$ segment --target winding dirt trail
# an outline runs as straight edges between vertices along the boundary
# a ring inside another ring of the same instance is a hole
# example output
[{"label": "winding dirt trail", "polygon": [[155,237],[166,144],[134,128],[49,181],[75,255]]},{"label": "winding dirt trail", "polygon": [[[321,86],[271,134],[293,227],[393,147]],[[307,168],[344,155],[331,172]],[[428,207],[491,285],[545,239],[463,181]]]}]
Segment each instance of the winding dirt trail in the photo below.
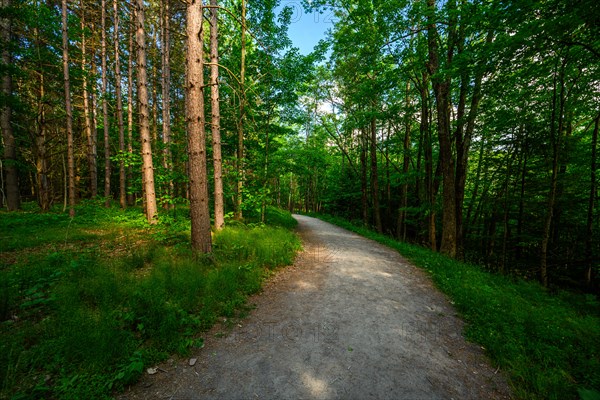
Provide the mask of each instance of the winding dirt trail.
[{"label": "winding dirt trail", "polygon": [[218,337],[219,327],[208,333],[205,347],[192,357],[199,359],[192,367],[187,360],[166,362],[155,376],[145,375],[140,383],[121,395],[122,399],[425,399],[509,399],[510,391],[501,374],[492,368],[479,347],[465,341],[461,334],[463,324],[447,299],[435,288],[424,272],[411,265],[396,252],[377,243],[317,219],[295,215],[305,247],[294,266],[285,269],[267,284],[263,292],[249,300],[257,306],[248,318],[241,321],[224,337]]}]

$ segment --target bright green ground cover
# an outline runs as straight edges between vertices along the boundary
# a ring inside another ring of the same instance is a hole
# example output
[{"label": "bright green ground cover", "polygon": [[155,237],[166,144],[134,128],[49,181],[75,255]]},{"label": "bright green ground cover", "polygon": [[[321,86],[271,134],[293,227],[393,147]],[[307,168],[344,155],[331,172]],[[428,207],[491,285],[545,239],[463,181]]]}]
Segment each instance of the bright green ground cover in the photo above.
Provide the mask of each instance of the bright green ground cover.
[{"label": "bright green ground cover", "polygon": [[213,325],[219,316],[232,316],[244,311],[247,296],[260,290],[262,282],[275,268],[291,264],[300,246],[299,238],[290,230],[296,223],[287,212],[268,208],[266,225],[234,223],[214,236],[214,253],[210,256],[197,256],[190,251],[187,211],[184,207],[162,217],[158,226],[148,226],[138,208],[122,211],[116,208],[102,208],[101,203],[89,202],[78,207],[74,220],[60,212],[42,214],[33,209],[15,213],[0,212],[0,398],[31,399],[35,398],[100,399],[136,380],[145,368],[175,353],[184,355],[192,348],[202,346],[201,332]]}]

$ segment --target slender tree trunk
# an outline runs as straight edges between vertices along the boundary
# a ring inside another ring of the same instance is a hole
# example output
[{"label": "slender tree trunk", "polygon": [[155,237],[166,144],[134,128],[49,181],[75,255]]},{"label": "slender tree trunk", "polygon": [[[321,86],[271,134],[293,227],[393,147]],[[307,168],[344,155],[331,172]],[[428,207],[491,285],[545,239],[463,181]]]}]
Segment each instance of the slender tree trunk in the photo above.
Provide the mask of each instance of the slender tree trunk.
[{"label": "slender tree trunk", "polygon": [[[50,188],[48,176],[49,170],[49,164],[48,155],[46,147],[47,141],[46,111],[45,96],[45,79],[43,73],[40,72],[39,83],[38,110],[37,119],[37,129],[35,141],[36,175],[38,203],[42,211],[48,211],[51,205]],[[40,71],[43,71],[41,67],[40,65]]]},{"label": "slender tree trunk", "polygon": [[[129,156],[133,156],[133,86],[134,88],[133,81],[133,58],[134,48],[133,44],[135,24],[131,21],[129,28],[128,60],[128,94],[127,103],[128,145],[127,143]],[[133,167],[130,162],[127,171],[127,176],[126,180],[129,184],[129,188],[127,196],[127,202],[129,206],[133,206],[135,202],[135,198],[132,187],[133,177]],[[131,8],[132,19],[135,19],[135,8],[133,5]]]},{"label": "slender tree trunk", "polygon": [[191,227],[191,241],[193,250],[205,253],[211,253],[212,247],[208,194],[208,182],[206,160],[206,148],[204,104],[203,49],[203,8],[201,0],[192,0],[187,6],[187,29],[186,87],[187,97],[186,102],[190,172],[190,201]]},{"label": "slender tree trunk", "polygon": [[237,166],[236,205],[235,203],[234,217],[237,221],[243,219],[242,211],[243,193],[244,169],[244,129],[245,107],[245,102],[246,98],[245,93],[245,74],[246,52],[246,0],[241,0],[241,25],[241,56],[240,79],[240,102],[239,107],[238,130]]},{"label": "slender tree trunk", "polygon": [[366,132],[364,128],[360,132],[360,139],[361,145],[360,151],[361,173],[361,201],[362,219],[365,226],[369,225],[368,205],[367,194],[367,168],[366,164],[367,146]]},{"label": "slender tree trunk", "polygon": [[217,0],[211,0],[210,21],[211,19],[210,34],[210,46],[211,68],[210,82],[211,84],[211,120],[214,179],[214,215],[215,229],[220,230],[224,225],[224,205],[223,192],[222,169],[220,122],[219,88],[218,83],[219,78],[218,35]]},{"label": "slender tree trunk", "polygon": [[[458,118],[458,126],[462,128],[458,128],[455,134],[456,156],[456,179],[455,183],[456,209],[456,249],[458,259],[464,259],[464,236],[463,209],[470,148],[482,94],[481,88],[484,74],[484,70],[480,68],[475,74],[473,89],[469,110],[465,122],[460,122],[465,118],[463,111]],[[461,85],[461,96],[464,96],[463,105],[466,101],[466,87],[471,83],[468,74],[463,74]],[[486,44],[491,43],[494,37],[491,30],[486,37]],[[464,39],[464,35],[461,24],[461,52]],[[462,127],[465,126],[464,133]]]},{"label": "slender tree trunk", "polygon": [[586,234],[586,262],[587,266],[585,276],[586,285],[590,286],[592,282],[592,273],[594,264],[593,243],[594,232],[593,229],[593,221],[595,205],[595,201],[597,193],[596,168],[597,168],[597,147],[599,130],[600,116],[599,114],[595,120],[594,130],[592,136],[591,162],[590,175],[590,189],[587,215]]},{"label": "slender tree trunk", "polygon": [[65,98],[66,120],[67,152],[67,168],[69,215],[74,218],[75,212],[75,181],[74,156],[72,122],[72,113],[70,87],[69,64],[68,45],[67,0],[62,0],[62,31],[63,61],[64,88]]},{"label": "slender tree trunk", "polygon": [[102,0],[101,5],[102,10],[101,15],[102,20],[101,31],[101,47],[102,89],[102,108],[104,132],[104,145],[105,167],[104,188],[105,206],[110,207],[111,187],[111,171],[110,148],[109,122],[108,115],[108,104],[107,99],[108,95],[107,90],[107,74],[106,29],[106,0]]},{"label": "slender tree trunk", "polygon": [[[405,132],[403,146],[403,183],[401,187],[400,206],[397,231],[397,238],[400,240],[406,240],[406,209],[408,205],[408,176],[410,161],[410,114],[407,112],[404,118]],[[407,80],[406,89],[406,94],[405,105],[407,110],[409,106],[410,102],[409,92],[410,88],[410,82]]]},{"label": "slender tree trunk", "polygon": [[95,144],[92,132],[90,113],[89,95],[88,88],[88,83],[87,46],[85,33],[85,8],[84,1],[81,0],[80,7],[82,11],[81,22],[81,49],[82,57],[81,61],[83,96],[84,129],[87,142],[87,156],[90,184],[89,182],[90,197],[94,199],[97,195],[97,176],[96,153]]},{"label": "slender tree trunk", "polygon": [[[553,156],[552,161],[552,168],[550,186],[547,203],[546,215],[540,249],[540,280],[543,286],[548,287],[547,260],[548,246],[554,214],[558,179],[559,159],[559,151],[561,143],[562,128],[560,120],[562,120],[564,96],[564,67],[567,59],[563,59],[562,66],[559,75],[560,85],[561,85],[559,98],[560,100],[560,110],[557,110],[557,87],[556,76],[554,79],[554,84],[552,100],[551,122],[550,133],[552,145]],[[557,129],[557,118],[559,121]]]},{"label": "slender tree trunk", "polygon": [[118,0],[113,0],[113,9],[115,14],[114,18],[115,24],[114,32],[115,50],[115,94],[117,102],[117,122],[119,129],[119,203],[122,209],[123,208],[127,207],[127,184],[125,178],[125,161],[123,158],[125,154],[125,133],[123,123],[123,98],[121,95],[121,86],[122,82],[121,75],[121,52],[119,49],[119,6]]},{"label": "slender tree trunk", "polygon": [[122,81],[120,67],[119,30],[119,17],[118,0],[113,0],[114,20],[114,41],[115,63],[115,83],[116,107],[119,138],[119,150],[120,154],[119,161],[119,199],[120,207],[124,209],[127,205],[126,196],[126,175],[124,159],[125,149],[124,127],[122,99],[121,89]]},{"label": "slender tree trunk", "polygon": [[[2,130],[2,136],[4,143],[4,153],[2,163],[6,179],[5,185],[6,189],[6,195],[7,209],[11,212],[20,208],[20,199],[16,151],[16,144],[11,122],[12,118],[11,98],[12,96],[12,76],[9,70],[5,70],[2,80],[2,95],[5,99],[4,105],[0,111],[0,126]],[[9,66],[12,64],[12,57],[9,48],[9,44],[11,40],[12,30],[11,22],[9,18],[1,18],[0,24],[2,47],[2,61],[4,65]],[[12,6],[10,0],[2,0],[1,5],[3,11]]]},{"label": "slender tree trunk", "polygon": [[162,96],[163,100],[162,105],[163,141],[164,146],[163,153],[163,166],[168,176],[167,191],[168,202],[164,205],[169,209],[173,203],[174,187],[172,177],[172,163],[171,146],[170,85],[171,76],[170,67],[170,13],[169,0],[163,0],[163,10],[162,59]]},{"label": "slender tree trunk", "polygon": [[[152,124],[151,128],[152,132],[152,136],[155,146],[158,146],[158,78],[157,72],[158,68],[155,67],[151,69],[152,73],[151,90],[152,88],[152,105],[151,109],[152,113]],[[151,45],[150,49],[149,56],[153,65],[156,65],[154,60],[155,60],[159,57],[155,54],[158,53],[158,29],[154,29],[152,41],[153,45]]]},{"label": "slender tree trunk", "polygon": [[[428,32],[428,39],[429,59],[428,66],[435,94],[438,128],[438,136],[440,148],[440,161],[443,184],[443,206],[441,252],[453,258],[457,256],[456,225],[456,203],[455,180],[455,160],[452,153],[452,144],[450,130],[450,79],[438,76],[439,64],[439,57],[438,34],[435,23],[430,21],[427,28]],[[427,0],[428,9],[433,14],[435,10],[435,0]],[[448,49],[450,55],[453,49]]]},{"label": "slender tree trunk", "polygon": [[377,138],[376,121],[373,117],[370,122],[370,152],[371,174],[371,192],[373,203],[373,210],[375,226],[378,233],[383,233],[379,200],[379,180],[378,176],[377,153]]},{"label": "slender tree trunk", "polygon": [[139,115],[139,124],[142,153],[143,184],[144,190],[146,217],[149,223],[156,223],[157,211],[152,152],[151,144],[152,140],[150,132],[146,64],[145,23],[144,0],[136,0],[136,20],[137,64]]}]

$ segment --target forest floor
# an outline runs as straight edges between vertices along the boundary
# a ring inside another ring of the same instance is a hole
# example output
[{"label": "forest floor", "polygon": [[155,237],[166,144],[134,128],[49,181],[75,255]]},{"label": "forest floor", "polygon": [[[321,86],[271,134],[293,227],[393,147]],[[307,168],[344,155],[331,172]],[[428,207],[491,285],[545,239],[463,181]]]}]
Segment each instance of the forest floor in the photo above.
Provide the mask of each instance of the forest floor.
[{"label": "forest floor", "polygon": [[404,259],[394,250],[318,219],[295,215],[305,248],[292,267],[283,269],[266,283],[262,292],[248,300],[255,308],[246,319],[223,321],[207,333],[204,347],[187,359],[172,359],[158,366],[154,375],[145,374],[139,382],[119,395],[120,399],[409,399],[511,399],[511,392],[502,373],[491,366],[480,347],[465,340],[462,334],[464,324],[448,299],[436,289],[427,274]]}]

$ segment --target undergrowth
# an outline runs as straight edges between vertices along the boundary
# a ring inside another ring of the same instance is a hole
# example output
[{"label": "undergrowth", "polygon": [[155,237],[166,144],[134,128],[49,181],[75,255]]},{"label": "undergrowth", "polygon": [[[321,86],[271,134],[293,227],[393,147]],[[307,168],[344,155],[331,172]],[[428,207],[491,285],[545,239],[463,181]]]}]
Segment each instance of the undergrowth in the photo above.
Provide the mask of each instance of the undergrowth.
[{"label": "undergrowth", "polygon": [[189,242],[189,222],[186,210],[182,209],[162,217],[158,226],[148,226],[139,209],[123,211],[116,208],[107,209],[94,202],[88,202],[77,208],[77,216],[72,219],[61,213],[20,212],[12,213],[0,212],[0,358],[0,398],[28,399],[47,398],[76,399],[101,399],[135,381],[147,367],[175,353],[185,355],[193,348],[202,346],[202,332],[211,327],[220,316],[233,316],[244,306],[247,296],[260,290],[263,279],[277,267],[291,264],[300,245],[298,238],[289,230],[281,226],[294,226],[292,215],[270,208],[266,216],[280,222],[276,226],[235,224],[214,235],[214,252],[207,257],[191,253]]},{"label": "undergrowth", "polygon": [[507,373],[516,396],[522,399],[580,399],[585,400],[600,399],[600,304],[594,296],[561,291],[552,293],[534,282],[527,282],[522,279],[488,272],[480,267],[456,261],[421,247],[400,242],[339,218],[323,215],[315,215],[320,218],[379,242],[395,249],[418,266],[428,271],[439,288],[449,296],[467,323],[465,334],[468,339],[483,346],[494,363]]}]

